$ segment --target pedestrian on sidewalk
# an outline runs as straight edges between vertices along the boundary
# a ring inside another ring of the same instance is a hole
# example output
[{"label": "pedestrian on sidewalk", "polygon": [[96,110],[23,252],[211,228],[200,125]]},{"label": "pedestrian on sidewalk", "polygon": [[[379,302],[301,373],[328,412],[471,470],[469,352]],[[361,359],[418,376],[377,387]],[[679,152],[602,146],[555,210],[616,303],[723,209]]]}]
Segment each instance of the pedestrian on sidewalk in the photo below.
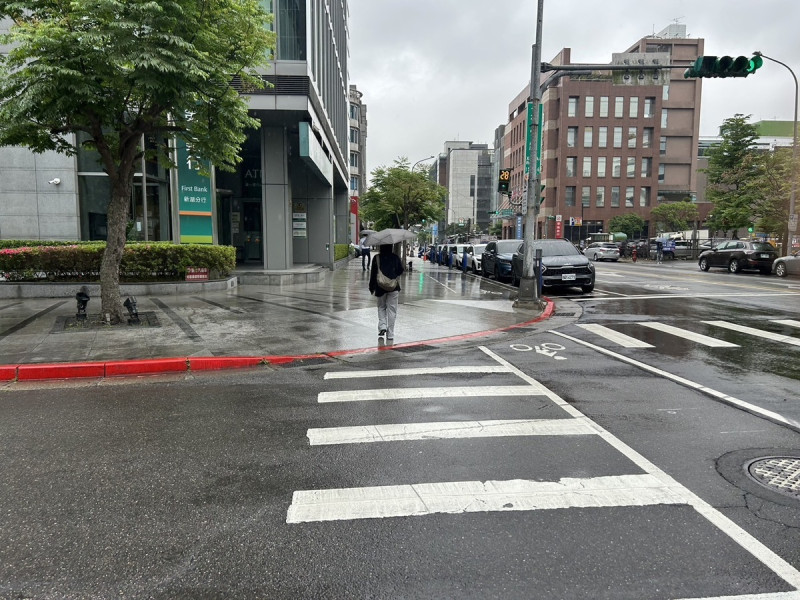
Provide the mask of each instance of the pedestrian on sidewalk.
[{"label": "pedestrian on sidewalk", "polygon": [[370,253],[371,249],[369,245],[366,244],[367,235],[362,235],[360,242],[360,249],[362,261],[362,270],[365,271],[370,267]]},{"label": "pedestrian on sidewalk", "polygon": [[[379,246],[379,252],[372,261],[369,283],[369,292],[377,297],[379,337],[385,337],[387,341],[394,340],[394,328],[398,305],[398,300],[400,289],[399,278],[404,272],[403,262],[397,255],[393,253],[391,244],[384,244]],[[386,284],[384,279],[393,280],[393,284]],[[380,284],[378,274],[379,270],[382,275]]]}]

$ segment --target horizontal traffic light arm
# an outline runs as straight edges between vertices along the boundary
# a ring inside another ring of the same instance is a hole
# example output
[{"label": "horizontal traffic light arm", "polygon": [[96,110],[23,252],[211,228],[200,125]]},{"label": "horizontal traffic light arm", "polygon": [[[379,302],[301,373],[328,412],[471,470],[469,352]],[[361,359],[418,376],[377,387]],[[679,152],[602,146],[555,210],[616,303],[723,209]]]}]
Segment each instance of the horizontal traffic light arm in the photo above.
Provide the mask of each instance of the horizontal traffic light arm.
[{"label": "horizontal traffic light arm", "polygon": [[658,71],[668,69],[686,69],[688,65],[684,64],[653,65],[655,64],[639,65],[580,64],[566,65],[554,65],[544,62],[541,65],[541,72],[560,71],[570,72],[574,71]]}]

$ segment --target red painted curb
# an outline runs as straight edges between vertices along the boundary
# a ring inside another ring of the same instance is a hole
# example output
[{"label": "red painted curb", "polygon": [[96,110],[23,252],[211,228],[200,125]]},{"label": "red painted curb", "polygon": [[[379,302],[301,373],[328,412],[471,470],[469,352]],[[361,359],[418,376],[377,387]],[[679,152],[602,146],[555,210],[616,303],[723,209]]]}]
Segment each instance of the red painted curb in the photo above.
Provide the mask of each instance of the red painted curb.
[{"label": "red painted curb", "polygon": [[16,378],[17,370],[17,365],[10,366],[12,365],[5,366],[5,365],[0,367],[0,381],[11,381]]},{"label": "red painted curb", "polygon": [[312,354],[310,355],[267,356],[263,357],[264,361],[270,364],[275,365],[285,364],[300,360],[315,359],[321,358],[326,359],[330,357],[330,354]]},{"label": "red painted curb", "polygon": [[161,358],[154,359],[119,361],[109,362],[105,363],[105,374],[107,377],[124,375],[145,374],[151,374],[171,372],[180,372],[188,370],[188,365],[187,358]]},{"label": "red painted curb", "polygon": [[19,365],[17,368],[17,377],[18,381],[29,380],[54,379],[101,377],[105,376],[105,363],[69,363],[47,364],[31,364]]},{"label": "red painted curb", "polygon": [[193,371],[210,370],[216,370],[230,368],[240,368],[257,366],[265,363],[265,359],[261,357],[240,356],[236,357],[189,357],[189,370]]}]

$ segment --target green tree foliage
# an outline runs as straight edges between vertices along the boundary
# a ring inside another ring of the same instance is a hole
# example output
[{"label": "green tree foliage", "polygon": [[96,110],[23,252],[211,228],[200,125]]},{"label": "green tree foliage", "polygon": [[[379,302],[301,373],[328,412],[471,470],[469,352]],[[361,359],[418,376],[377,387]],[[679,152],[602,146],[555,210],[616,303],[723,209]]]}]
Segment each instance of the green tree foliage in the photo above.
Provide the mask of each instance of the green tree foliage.
[{"label": "green tree foliage", "polygon": [[392,167],[381,166],[372,171],[370,189],[360,197],[361,212],[360,216],[363,221],[373,222],[377,230],[388,228],[403,228],[408,229],[409,225],[420,225],[424,220],[428,223],[440,220],[444,214],[446,189],[431,181],[424,172],[410,170],[408,160],[402,157],[395,161]]},{"label": "green tree foliage", "polygon": [[689,201],[681,201],[683,202],[663,203],[654,208],[651,212],[651,220],[656,224],[656,231],[662,232],[667,231],[679,231],[692,229],[695,221],[699,219],[699,212],[697,206],[693,203]]},{"label": "green tree foliage", "polygon": [[749,226],[753,218],[753,187],[749,185],[758,174],[760,157],[754,146],[754,142],[757,137],[757,128],[748,122],[749,116],[737,115],[724,121],[720,131],[722,139],[721,143],[712,147],[708,153],[708,167],[704,170],[708,177],[706,196],[708,200],[714,204],[714,209],[708,220],[709,228],[715,231],[729,232]]},{"label": "green tree foliage", "polygon": [[609,224],[609,232],[623,232],[630,238],[638,237],[644,229],[645,225],[645,221],[638,215],[634,213],[626,213],[628,214],[619,215],[610,219]]},{"label": "green tree foliage", "polygon": [[762,154],[759,161],[755,164],[756,174],[745,185],[748,196],[751,200],[752,220],[756,231],[774,235],[782,239],[784,248],[788,247],[786,243],[787,226],[789,213],[789,202],[792,180],[792,148],[776,148],[772,151]]},{"label": "green tree foliage", "polygon": [[38,153],[52,150],[70,155],[77,151],[77,143],[98,153],[112,191],[108,206],[108,243],[101,270],[102,308],[115,322],[124,318],[119,289],[119,267],[123,252],[133,178],[144,152],[140,140],[148,138],[147,158],[171,165],[175,137],[186,140],[192,159],[209,160],[222,169],[234,169],[246,127],[257,127],[257,121],[248,116],[246,102],[230,85],[236,78],[249,90],[263,85],[254,69],[264,64],[276,40],[268,28],[272,17],[263,11],[258,0],[75,0],[71,2],[0,0],[0,16],[12,19],[11,32],[0,40],[12,48],[0,64],[0,145],[23,145]]}]

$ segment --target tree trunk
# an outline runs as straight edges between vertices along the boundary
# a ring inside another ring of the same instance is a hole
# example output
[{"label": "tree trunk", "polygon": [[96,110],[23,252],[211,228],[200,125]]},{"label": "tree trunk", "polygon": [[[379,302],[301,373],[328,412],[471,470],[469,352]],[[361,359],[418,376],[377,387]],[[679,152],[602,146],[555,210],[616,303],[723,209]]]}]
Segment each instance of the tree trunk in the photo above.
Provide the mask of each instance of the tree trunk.
[{"label": "tree trunk", "polygon": [[108,206],[107,223],[107,246],[102,260],[100,274],[101,296],[101,318],[110,318],[112,325],[121,322],[124,316],[119,283],[120,265],[126,241],[126,234],[128,215],[128,205],[130,201],[132,184],[131,177],[119,173],[116,181],[112,180],[112,196]]}]

